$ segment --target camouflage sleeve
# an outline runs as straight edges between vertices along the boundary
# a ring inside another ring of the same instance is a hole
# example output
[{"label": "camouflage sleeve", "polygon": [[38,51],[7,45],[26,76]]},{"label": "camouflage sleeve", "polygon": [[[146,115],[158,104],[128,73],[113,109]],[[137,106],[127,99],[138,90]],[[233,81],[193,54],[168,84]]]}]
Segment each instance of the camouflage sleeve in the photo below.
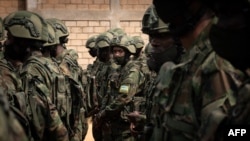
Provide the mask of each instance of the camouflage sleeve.
[{"label": "camouflage sleeve", "polygon": [[203,140],[208,140],[214,138],[217,129],[221,123],[227,116],[229,110],[235,103],[235,96],[233,92],[237,89],[237,83],[233,77],[237,75],[237,72],[232,72],[234,71],[231,65],[217,56],[209,56],[216,59],[212,59],[206,63],[200,68],[197,74],[201,74],[193,78],[193,85],[195,92],[196,101],[201,101],[196,107],[199,105],[202,107],[199,114],[201,115],[201,122],[200,135]]},{"label": "camouflage sleeve", "polygon": [[48,119],[47,119],[49,134],[51,138],[52,139],[47,139],[49,140],[60,141],[67,141],[68,139],[68,133],[66,128],[61,120],[60,116],[59,115],[55,105],[53,104],[52,103],[49,97],[46,97],[46,98],[48,102],[48,107],[50,109],[45,109],[47,108],[44,104],[45,107],[42,107],[46,110],[48,110],[49,111],[45,111],[50,115],[47,115]]},{"label": "camouflage sleeve", "polygon": [[112,116],[119,112],[123,109],[125,105],[132,101],[133,96],[139,92],[139,87],[141,83],[141,79],[143,79],[143,74],[139,71],[133,70],[129,72],[128,75],[123,77],[125,79],[121,80],[121,84],[119,88],[119,93],[118,95],[112,103],[106,106],[105,110],[106,116]]}]

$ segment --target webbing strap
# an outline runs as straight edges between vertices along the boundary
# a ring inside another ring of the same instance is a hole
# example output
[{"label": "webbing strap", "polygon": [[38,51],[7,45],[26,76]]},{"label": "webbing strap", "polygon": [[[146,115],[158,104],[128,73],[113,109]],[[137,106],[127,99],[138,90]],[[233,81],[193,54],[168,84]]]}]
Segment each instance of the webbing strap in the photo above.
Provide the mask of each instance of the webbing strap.
[{"label": "webbing strap", "polygon": [[209,113],[212,113],[210,112],[218,108],[220,104],[221,106],[221,103],[224,103],[226,101],[227,97],[224,97],[220,99],[209,104],[202,109],[202,115],[204,115],[204,117],[207,117]]}]

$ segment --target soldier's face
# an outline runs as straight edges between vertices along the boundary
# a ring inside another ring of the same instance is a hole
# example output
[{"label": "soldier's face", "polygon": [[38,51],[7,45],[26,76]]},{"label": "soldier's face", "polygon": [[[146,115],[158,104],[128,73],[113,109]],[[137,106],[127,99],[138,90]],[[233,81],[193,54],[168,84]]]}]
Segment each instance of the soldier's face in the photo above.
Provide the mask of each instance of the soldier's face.
[{"label": "soldier's face", "polygon": [[111,48],[108,47],[104,48],[98,49],[97,53],[98,57],[101,62],[108,62],[110,59],[111,58],[110,49]]},{"label": "soldier's face", "polygon": [[119,47],[113,47],[112,52],[114,60],[118,65],[121,65],[125,64],[126,60],[126,52],[123,48]]},{"label": "soldier's face", "polygon": [[153,49],[153,50],[155,53],[159,53],[164,51],[173,46],[174,42],[174,41],[170,34],[166,33],[160,33],[158,34],[150,34],[149,37],[150,44],[152,45]]},{"label": "soldier's face", "polygon": [[112,53],[113,51],[113,57],[124,57],[125,56],[125,52],[124,49],[123,49],[119,47],[114,47]]},{"label": "soldier's face", "polygon": [[174,43],[175,43],[171,35],[164,33],[166,34],[162,34],[150,35],[150,43],[152,47],[152,48],[149,58],[148,56],[147,64],[150,69],[156,72],[158,72],[163,64],[168,61],[173,61],[177,58],[177,54],[178,54],[177,48]]},{"label": "soldier's face", "polygon": [[9,32],[7,35],[7,38],[4,44],[5,49],[5,53],[4,53],[6,57],[10,58],[10,59],[22,61],[22,62],[26,60],[30,54],[30,49],[27,44],[27,41],[24,39],[17,38],[13,37]]}]

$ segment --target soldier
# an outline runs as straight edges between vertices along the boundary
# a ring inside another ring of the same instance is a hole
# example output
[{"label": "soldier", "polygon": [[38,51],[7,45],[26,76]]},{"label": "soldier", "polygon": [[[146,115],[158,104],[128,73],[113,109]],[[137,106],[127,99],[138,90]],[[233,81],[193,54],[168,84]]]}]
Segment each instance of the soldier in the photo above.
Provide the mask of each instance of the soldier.
[{"label": "soldier", "polygon": [[[230,111],[228,116],[216,132],[216,139],[224,138],[223,140],[227,140],[230,138],[226,138],[228,134],[228,127],[232,129],[238,127],[242,128],[249,127],[250,121],[250,105],[249,98],[250,100],[249,77],[249,71],[250,63],[245,60],[250,60],[249,51],[249,15],[250,5],[248,0],[244,0],[237,2],[233,0],[231,1],[225,1],[221,0],[215,1],[208,1],[204,0],[209,7],[213,10],[219,20],[211,27],[210,36],[209,36],[214,49],[219,55],[231,62],[234,66],[242,71],[246,75],[246,79],[237,92],[237,100],[235,105]],[[249,140],[243,137],[239,138],[241,140]]]},{"label": "soldier", "polygon": [[[15,116],[18,117],[19,120],[18,120],[25,130],[27,135],[30,140],[32,139],[31,133],[28,120],[26,116],[26,102],[27,104],[26,98],[19,73],[20,70],[22,66],[22,62],[20,56],[18,56],[20,52],[21,52],[19,47],[15,47],[6,45],[8,46],[5,46],[5,50],[2,57],[3,57],[0,61],[0,74],[4,80],[7,88],[6,91],[10,105],[10,107],[14,112]],[[2,35],[4,35],[3,31],[5,30],[2,30]]]},{"label": "soldier", "polygon": [[153,108],[154,130],[151,140],[178,140],[182,141],[193,140],[203,140],[214,137],[214,132],[218,125],[227,114],[227,111],[234,105],[235,97],[234,92],[238,86],[238,82],[236,78],[238,72],[232,67],[230,63],[223,59],[214,52],[210,43],[208,34],[213,23],[214,14],[199,1],[195,0],[188,1],[186,0],[181,0],[173,2],[167,1],[167,5],[163,4],[163,1],[155,0],[153,2],[158,15],[164,22],[169,23],[170,30],[176,41],[180,41],[187,53],[181,58],[181,63],[175,66],[169,67],[168,72],[173,75],[169,75],[171,80],[166,83],[155,92]]},{"label": "soldier", "polygon": [[[151,70],[152,72],[152,76],[149,80],[147,85],[146,85],[144,93],[146,96],[146,107],[147,111],[145,113],[141,113],[141,115],[138,115],[138,112],[131,113],[129,116],[132,118],[133,115],[135,117],[134,121],[140,121],[143,123],[139,118],[144,118],[146,113],[146,123],[144,136],[137,140],[144,140],[149,138],[151,133],[152,133],[151,125],[152,99],[157,85],[161,85],[159,81],[163,78],[164,79],[168,79],[166,78],[170,77],[166,70],[167,70],[168,65],[174,63],[178,63],[183,53],[183,51],[182,47],[175,44],[174,39],[172,35],[169,30],[169,26],[160,19],[155,11],[154,7],[152,4],[145,12],[142,22],[142,31],[143,33],[148,35],[150,40],[145,50],[147,54],[147,64]],[[142,136],[143,129],[144,128],[142,128],[140,132]],[[144,125],[139,125],[143,127]]]},{"label": "soldier", "polygon": [[100,63],[99,59],[98,61],[97,52],[97,50],[95,42],[98,35],[94,35],[90,37],[89,36],[88,40],[87,40],[85,45],[87,49],[88,47],[89,51],[88,51],[90,55],[94,58],[95,57],[97,57],[94,61],[93,64],[89,64],[87,67],[87,72],[90,73],[95,74]]},{"label": "soldier", "polygon": [[[81,67],[79,65],[76,59],[77,59],[77,53],[67,49],[65,44],[67,43],[69,33],[66,26],[61,20],[54,18],[50,19],[47,19],[48,23],[54,28],[57,42],[53,49],[51,49],[51,56],[53,57],[54,63],[55,61],[64,75],[68,80],[68,86],[69,84],[68,92],[70,95],[68,106],[64,107],[67,108],[64,116],[63,121],[68,129],[69,130],[70,140],[72,140],[76,141],[76,140],[80,141],[84,139],[87,132],[88,126],[87,121],[85,117],[85,106],[82,104],[85,104],[84,98],[84,94],[83,90],[84,86],[82,84],[83,71]],[[73,91],[72,84],[72,83],[77,84],[78,84],[79,88],[80,91]]]},{"label": "soldier", "polygon": [[131,38],[126,35],[121,36],[116,36],[112,39],[111,44],[114,60],[117,64],[122,66],[117,70],[118,74],[112,74],[109,83],[110,90],[108,90],[108,94],[106,94],[104,99],[102,103],[101,111],[96,115],[95,120],[99,121],[103,125],[102,129],[103,135],[103,140],[113,140],[117,141],[130,140],[134,140],[134,138],[131,134],[129,130],[130,124],[126,115],[131,112],[138,108],[136,103],[141,101],[140,97],[142,93],[143,86],[145,78],[138,65],[134,64],[132,60],[130,60],[130,56],[136,52],[136,47],[130,42],[132,42]]},{"label": "soldier", "polygon": [[[89,79],[91,80],[90,87],[89,96],[88,100],[92,100],[91,105],[93,110],[89,112],[89,114],[93,119],[95,118],[95,114],[99,112],[104,97],[108,92],[108,84],[109,74],[116,68],[112,68],[111,56],[110,49],[110,44],[113,37],[113,36],[114,35],[109,32],[103,32],[97,36],[95,43],[95,45],[97,49],[97,57],[100,62],[95,72],[90,75]],[[93,122],[92,134],[96,141],[101,140],[102,140],[102,131],[101,129],[97,127],[98,122]]]},{"label": "soldier", "polygon": [[103,64],[101,60],[100,62],[98,55],[97,57],[97,50],[98,50],[96,46],[96,40],[98,36],[99,35],[96,35],[89,37],[87,41],[86,42],[85,46],[89,49],[89,53],[92,57],[96,57],[93,63],[88,65],[86,70],[84,70],[85,72],[85,76],[87,77],[87,81],[86,85],[85,90],[87,94],[87,110],[86,108],[87,113],[91,113],[87,115],[90,116],[94,114],[91,114],[92,110],[94,110],[97,105],[97,99],[95,99],[95,95],[93,98],[93,93],[96,88],[95,87],[94,89],[95,85],[93,85],[94,80],[96,76],[97,72],[99,68]]},{"label": "soldier", "polygon": [[97,55],[97,50],[95,46],[95,42],[98,35],[94,35],[90,37],[89,37],[86,42],[85,47],[90,50],[88,51],[89,53],[92,57],[96,57]]},{"label": "soldier", "polygon": [[[11,111],[15,109],[10,109],[10,105],[7,98],[8,94],[8,91],[7,93],[9,83],[1,76],[3,76],[2,73],[1,73],[0,78],[0,116],[0,125],[2,130],[1,131],[0,136],[0,140],[7,141],[28,141],[27,135],[24,131],[24,129]],[[4,37],[4,28],[1,17],[0,20],[0,42],[3,41]],[[1,72],[3,71],[1,66],[0,65],[0,70]]]},{"label": "soldier", "polygon": [[51,140],[64,141],[68,140],[68,133],[59,116],[57,110],[50,97],[52,93],[52,80],[53,76],[48,73],[47,68],[51,62],[50,60],[43,57],[41,51],[44,43],[48,41],[48,31],[46,21],[42,17],[35,13],[28,11],[18,11],[10,14],[4,19],[4,24],[7,31],[6,49],[9,48],[19,48],[18,52],[14,55],[15,57],[23,62],[22,68],[20,74],[24,91],[27,97],[27,114],[32,130],[32,135],[35,140],[40,141]]},{"label": "soldier", "polygon": [[[144,47],[144,42],[141,36],[132,36],[132,39],[134,44],[136,48],[136,52],[137,53],[133,54],[133,58],[134,62],[141,66],[141,69],[144,74],[146,78],[145,83],[147,83],[147,82],[150,78],[152,73],[149,69],[149,67],[147,65],[147,60],[146,55],[142,51]],[[146,87],[146,84],[145,85]]]},{"label": "soldier", "polygon": [[142,54],[142,50],[144,46],[145,42],[144,44],[144,41],[141,36],[132,36],[133,42],[135,43],[136,49],[136,53],[134,55],[134,59],[138,59],[140,56],[143,60],[146,58],[143,59],[144,56]]}]

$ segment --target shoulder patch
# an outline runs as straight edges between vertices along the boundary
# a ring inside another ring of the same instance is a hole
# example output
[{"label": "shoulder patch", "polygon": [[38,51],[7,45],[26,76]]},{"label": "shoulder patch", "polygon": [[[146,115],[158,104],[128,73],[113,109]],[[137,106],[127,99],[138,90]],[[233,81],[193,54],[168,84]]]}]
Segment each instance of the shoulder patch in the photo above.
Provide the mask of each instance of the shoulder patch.
[{"label": "shoulder patch", "polygon": [[123,93],[127,94],[129,92],[130,86],[128,85],[121,85],[119,89],[119,93]]}]

